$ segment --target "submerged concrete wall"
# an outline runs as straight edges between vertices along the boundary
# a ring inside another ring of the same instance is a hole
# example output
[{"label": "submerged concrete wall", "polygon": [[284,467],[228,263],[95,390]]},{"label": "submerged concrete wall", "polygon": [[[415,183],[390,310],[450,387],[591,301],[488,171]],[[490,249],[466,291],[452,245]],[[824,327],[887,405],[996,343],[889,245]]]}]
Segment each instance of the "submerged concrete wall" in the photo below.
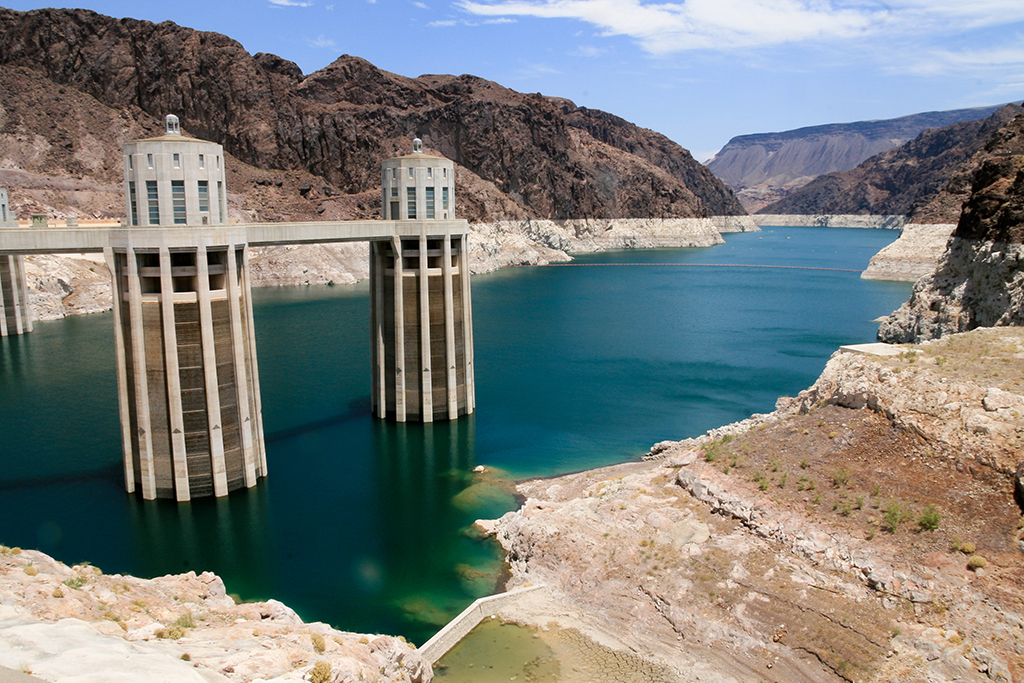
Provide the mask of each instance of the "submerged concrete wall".
[{"label": "submerged concrete wall", "polygon": [[418,649],[419,653],[433,665],[484,619],[507,605],[516,601],[525,593],[540,589],[541,585],[517,589],[508,592],[478,599],[467,608]]}]

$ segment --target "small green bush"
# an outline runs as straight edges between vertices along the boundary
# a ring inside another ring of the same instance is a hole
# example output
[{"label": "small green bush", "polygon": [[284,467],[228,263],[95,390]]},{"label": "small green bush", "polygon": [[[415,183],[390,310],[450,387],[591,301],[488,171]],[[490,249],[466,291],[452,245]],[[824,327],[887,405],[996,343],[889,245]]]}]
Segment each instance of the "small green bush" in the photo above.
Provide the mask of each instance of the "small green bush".
[{"label": "small green bush", "polygon": [[973,555],[976,551],[976,545],[972,542],[964,542],[959,545],[959,551],[967,555]]},{"label": "small green bush", "polygon": [[331,665],[326,660],[319,660],[314,665],[310,672],[310,679],[311,683],[330,683],[333,673]]},{"label": "small green bush", "polygon": [[847,485],[850,480],[850,474],[848,470],[844,469],[838,469],[833,476],[833,481],[836,488],[841,488]]},{"label": "small green bush", "polygon": [[191,613],[187,611],[187,613],[181,616],[172,625],[183,629],[190,628],[195,628],[195,624]]},{"label": "small green bush", "polygon": [[935,505],[929,504],[918,518],[918,524],[922,530],[933,531],[937,529],[941,522],[941,515]]},{"label": "small green bush", "polygon": [[897,501],[890,501],[883,510],[886,530],[891,533],[895,533],[901,524],[907,521],[911,518],[911,513]]},{"label": "small green bush", "polygon": [[967,566],[969,570],[974,571],[981,569],[987,566],[987,559],[979,555],[974,555],[969,558]]},{"label": "small green bush", "polygon": [[70,578],[62,582],[69,587],[75,589],[79,589],[86,583],[87,579],[82,576],[75,576],[77,577]]}]

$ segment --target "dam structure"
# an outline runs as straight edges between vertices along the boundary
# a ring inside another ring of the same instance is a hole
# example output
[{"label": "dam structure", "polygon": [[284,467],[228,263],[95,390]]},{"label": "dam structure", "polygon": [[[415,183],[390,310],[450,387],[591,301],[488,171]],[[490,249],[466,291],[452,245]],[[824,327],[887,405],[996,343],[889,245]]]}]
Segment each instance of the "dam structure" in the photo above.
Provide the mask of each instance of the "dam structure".
[{"label": "dam structure", "polygon": [[[13,336],[31,332],[33,328],[24,268],[24,256],[19,254],[0,254],[0,337]],[[18,224],[11,210],[6,189],[0,189],[0,227],[17,228]]]},{"label": "dam structure", "polygon": [[[370,241],[372,378],[373,415],[401,422],[453,419],[472,413],[475,405],[468,256],[466,251],[467,221],[454,219],[454,164],[449,160],[424,154],[417,138],[411,155],[385,161],[382,170],[382,220],[243,224],[228,223],[224,157],[221,145],[182,136],[178,118],[169,114],[162,136],[129,142],[123,146],[126,217],[116,229],[78,226],[20,228],[16,222],[0,222],[0,263],[19,263],[25,254],[102,252],[112,275],[118,390],[126,490],[147,499],[170,498],[182,502],[255,486],[267,471],[249,265],[250,246]],[[21,274],[18,300],[26,311],[24,278]],[[3,311],[8,310],[5,278]]]}]

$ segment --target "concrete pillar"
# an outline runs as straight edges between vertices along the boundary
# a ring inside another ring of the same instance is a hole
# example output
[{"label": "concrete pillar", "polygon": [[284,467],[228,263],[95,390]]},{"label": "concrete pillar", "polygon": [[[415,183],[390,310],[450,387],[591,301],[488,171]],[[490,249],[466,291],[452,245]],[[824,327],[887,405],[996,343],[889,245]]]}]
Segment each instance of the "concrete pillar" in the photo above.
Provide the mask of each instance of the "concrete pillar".
[{"label": "concrete pillar", "polygon": [[24,269],[24,257],[20,255],[0,255],[0,336],[12,336],[24,334],[33,331],[28,295],[27,282]]},{"label": "concrete pillar", "polygon": [[390,242],[375,242],[371,248],[371,341],[373,345],[373,412],[375,416],[399,421],[420,421],[451,420],[473,412],[471,338],[468,293],[463,253],[464,237],[447,234],[432,235],[425,226],[418,237],[395,238]]},{"label": "concrete pillar", "polygon": [[255,486],[266,470],[255,358],[245,229],[177,228],[115,231],[107,256],[114,272],[118,381],[125,435],[125,469],[127,490],[141,490],[143,498],[173,498],[181,502],[204,496],[224,496],[234,490]]}]

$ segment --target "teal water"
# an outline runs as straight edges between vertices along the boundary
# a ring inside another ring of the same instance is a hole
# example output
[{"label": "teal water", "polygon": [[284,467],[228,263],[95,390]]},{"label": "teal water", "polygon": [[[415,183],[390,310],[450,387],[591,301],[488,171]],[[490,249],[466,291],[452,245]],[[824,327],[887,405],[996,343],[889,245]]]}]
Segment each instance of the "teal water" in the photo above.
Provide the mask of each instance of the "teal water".
[{"label": "teal water", "polygon": [[469,472],[477,463],[503,469],[518,477],[550,475],[636,458],[657,440],[683,438],[773,407],[778,395],[793,395],[811,384],[839,344],[874,341],[875,318],[891,311],[909,296],[910,284],[861,281],[856,272],[702,266],[697,264],[774,265],[862,270],[871,256],[898,236],[892,231],[776,228],[759,233],[728,235],[726,244],[711,248],[615,252],[579,257],[580,266],[507,269],[473,279],[478,413],[468,419],[431,425],[391,425],[371,418],[367,286],[257,290],[254,296],[269,475],[256,489],[187,504],[140,500],[123,492],[111,315],[105,314],[39,324],[30,336],[0,339],[0,544],[41,549],[68,563],[89,560],[105,571],[151,576],[186,571],[215,570],[242,599],[280,598],[308,620],[321,620],[347,630],[400,633],[419,643],[472,600],[493,589],[500,553],[462,532],[477,518],[498,516],[514,504],[508,496],[475,485]]}]

